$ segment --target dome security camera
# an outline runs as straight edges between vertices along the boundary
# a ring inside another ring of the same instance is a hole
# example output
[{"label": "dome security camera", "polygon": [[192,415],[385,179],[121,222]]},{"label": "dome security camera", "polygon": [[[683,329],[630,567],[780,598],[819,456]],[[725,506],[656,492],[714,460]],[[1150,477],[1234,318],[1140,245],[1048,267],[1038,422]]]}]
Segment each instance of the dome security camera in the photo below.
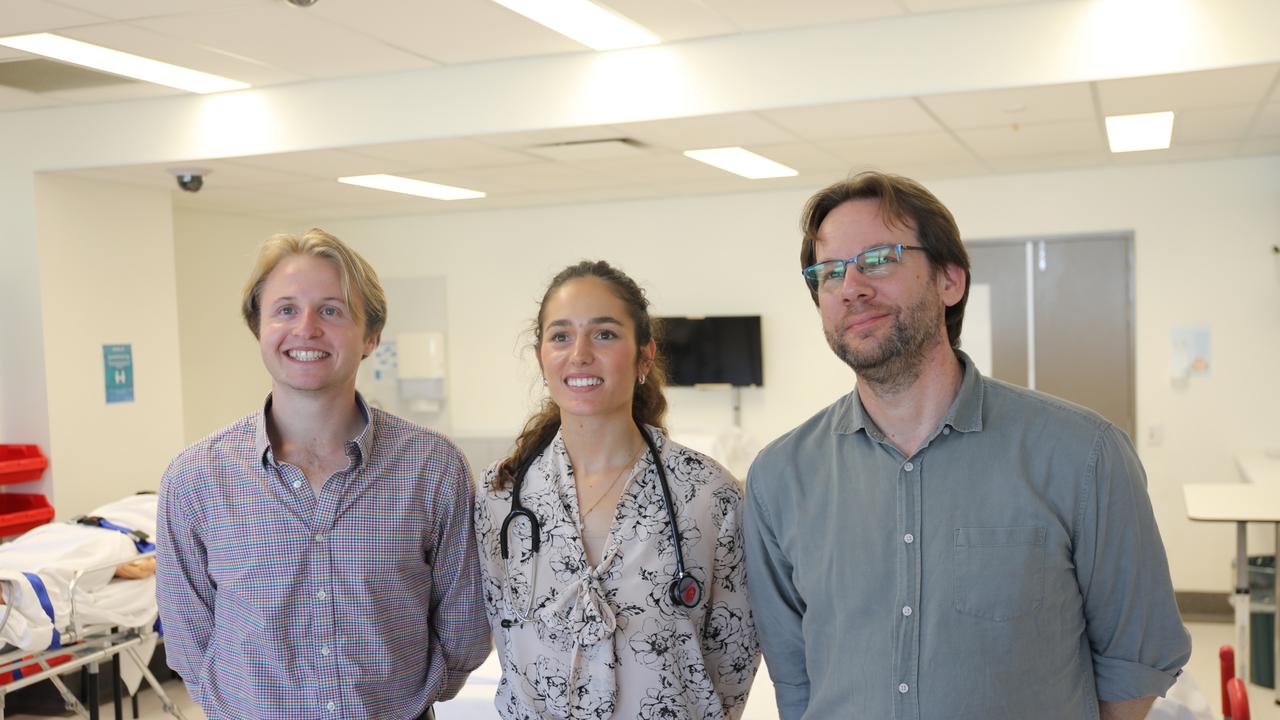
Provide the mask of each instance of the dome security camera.
[{"label": "dome security camera", "polygon": [[286,0],[286,2],[297,7],[309,7],[315,4],[318,0]]},{"label": "dome security camera", "polygon": [[169,172],[175,176],[178,187],[184,191],[194,193],[199,191],[203,187],[204,177],[212,171],[205,168],[188,167],[186,168],[170,168]]}]

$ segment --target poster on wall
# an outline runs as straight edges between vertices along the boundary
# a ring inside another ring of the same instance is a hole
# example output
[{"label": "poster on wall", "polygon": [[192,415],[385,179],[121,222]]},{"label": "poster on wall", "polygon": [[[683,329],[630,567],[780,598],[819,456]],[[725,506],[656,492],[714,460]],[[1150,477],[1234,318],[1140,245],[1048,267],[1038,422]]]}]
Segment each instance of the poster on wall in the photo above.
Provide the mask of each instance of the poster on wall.
[{"label": "poster on wall", "polygon": [[103,357],[105,381],[106,404],[134,402],[134,374],[131,350],[131,344],[110,344],[103,346]]}]

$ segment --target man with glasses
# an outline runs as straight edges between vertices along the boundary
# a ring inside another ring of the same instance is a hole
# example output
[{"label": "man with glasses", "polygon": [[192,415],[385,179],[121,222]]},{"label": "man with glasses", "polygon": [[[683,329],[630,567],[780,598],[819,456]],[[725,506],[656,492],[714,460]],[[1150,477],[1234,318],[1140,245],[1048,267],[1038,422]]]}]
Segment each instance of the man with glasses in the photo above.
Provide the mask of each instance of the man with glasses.
[{"label": "man with glasses", "polygon": [[747,477],[746,535],[750,596],[782,718],[1064,719],[1144,717],[1153,700],[1171,686],[1190,654],[1189,637],[1181,624],[1141,465],[1127,436],[1096,413],[1058,399],[981,376],[958,345],[970,278],[969,261],[952,214],[917,182],[893,175],[864,173],[816,193],[804,210],[801,267],[833,352],[858,376],[854,390],[763,450]]}]

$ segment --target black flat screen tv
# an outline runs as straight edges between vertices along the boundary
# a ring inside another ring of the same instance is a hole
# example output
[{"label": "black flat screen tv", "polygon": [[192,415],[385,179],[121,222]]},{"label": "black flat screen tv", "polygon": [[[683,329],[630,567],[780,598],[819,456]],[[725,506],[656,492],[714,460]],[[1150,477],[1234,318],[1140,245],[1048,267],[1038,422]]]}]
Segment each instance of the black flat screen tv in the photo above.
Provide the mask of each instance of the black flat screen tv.
[{"label": "black flat screen tv", "polygon": [[760,316],[722,316],[718,317],[668,317],[660,319],[661,327],[658,344],[667,365],[670,386],[689,386],[709,384],[726,384],[734,386],[763,386],[763,372]]}]

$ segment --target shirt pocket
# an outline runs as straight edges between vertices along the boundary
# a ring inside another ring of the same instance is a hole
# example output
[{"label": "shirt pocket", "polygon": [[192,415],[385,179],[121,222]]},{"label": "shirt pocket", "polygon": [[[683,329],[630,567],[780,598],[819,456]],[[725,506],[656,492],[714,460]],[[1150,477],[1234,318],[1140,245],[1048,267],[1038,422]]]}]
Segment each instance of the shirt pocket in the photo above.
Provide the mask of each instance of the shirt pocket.
[{"label": "shirt pocket", "polygon": [[973,527],[955,529],[954,564],[954,609],[960,613],[1003,623],[1039,609],[1043,602],[1045,582],[1044,557],[1046,529],[1042,527]]}]

